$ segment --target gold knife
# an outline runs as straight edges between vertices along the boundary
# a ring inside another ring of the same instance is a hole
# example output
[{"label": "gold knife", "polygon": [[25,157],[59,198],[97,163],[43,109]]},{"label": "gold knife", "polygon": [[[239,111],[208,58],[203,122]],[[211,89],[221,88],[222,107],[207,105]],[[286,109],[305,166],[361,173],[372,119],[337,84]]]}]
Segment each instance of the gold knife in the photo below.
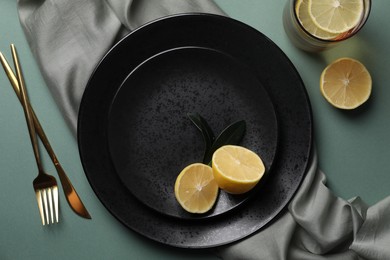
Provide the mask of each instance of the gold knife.
[{"label": "gold knife", "polygon": [[[31,110],[34,124],[36,131],[48,153],[57,171],[67,201],[70,206],[75,213],[84,218],[91,219],[91,217],[73,186],[70,181],[59,162],[49,142],[39,121],[35,113],[30,104],[29,105]],[[16,77],[13,71],[9,65],[7,61],[0,51],[0,60],[5,71],[16,94],[21,102],[21,95],[19,85]]]}]

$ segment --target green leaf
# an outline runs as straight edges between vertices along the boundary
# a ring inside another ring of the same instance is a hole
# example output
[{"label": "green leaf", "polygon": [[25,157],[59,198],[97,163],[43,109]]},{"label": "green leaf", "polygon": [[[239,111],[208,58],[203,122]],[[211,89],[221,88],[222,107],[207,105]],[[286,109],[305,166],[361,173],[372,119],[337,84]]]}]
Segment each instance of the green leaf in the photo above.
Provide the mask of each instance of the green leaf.
[{"label": "green leaf", "polygon": [[207,124],[206,120],[197,113],[187,113],[187,115],[190,119],[200,131],[202,134],[205,145],[205,151],[203,160],[203,162],[208,152],[211,148],[213,144],[215,137],[213,132],[209,125]]},{"label": "green leaf", "polygon": [[218,137],[217,137],[208,151],[206,151],[205,156],[203,160],[203,163],[208,164],[211,162],[213,153],[219,148],[225,145],[238,145],[241,141],[246,131],[246,123],[243,119],[230,125],[224,129]]}]

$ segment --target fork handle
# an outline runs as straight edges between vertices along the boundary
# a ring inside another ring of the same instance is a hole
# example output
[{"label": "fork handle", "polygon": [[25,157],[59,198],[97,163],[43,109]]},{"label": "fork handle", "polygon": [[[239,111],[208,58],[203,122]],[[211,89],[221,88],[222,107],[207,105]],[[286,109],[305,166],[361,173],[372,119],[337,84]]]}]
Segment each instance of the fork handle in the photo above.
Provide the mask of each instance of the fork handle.
[{"label": "fork handle", "polygon": [[16,72],[16,77],[19,85],[22,104],[24,111],[28,127],[30,137],[35,157],[37,165],[39,172],[39,174],[43,172],[43,170],[40,156],[38,143],[33,120],[32,115],[29,104],[29,99],[27,95],[23,77],[18,57],[17,52],[15,47],[12,43],[11,46],[11,50]]}]

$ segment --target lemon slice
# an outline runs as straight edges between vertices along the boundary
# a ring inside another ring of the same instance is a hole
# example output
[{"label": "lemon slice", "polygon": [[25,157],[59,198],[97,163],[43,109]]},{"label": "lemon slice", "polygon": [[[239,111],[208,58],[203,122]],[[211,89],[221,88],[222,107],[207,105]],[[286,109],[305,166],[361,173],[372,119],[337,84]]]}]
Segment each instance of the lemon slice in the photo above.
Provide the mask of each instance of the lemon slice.
[{"label": "lemon slice", "polygon": [[329,103],[338,108],[345,109],[353,109],[361,105],[368,100],[371,93],[372,85],[372,80],[370,74],[364,65],[358,61],[350,58],[341,58],[328,65],[321,74],[320,83],[320,89],[322,94]]},{"label": "lemon slice", "polygon": [[315,36],[321,39],[328,40],[336,38],[339,34],[340,33],[333,33],[325,31],[319,28],[313,21],[313,20],[310,15],[309,12],[308,0],[298,0],[295,7],[295,10],[299,21],[306,31]]},{"label": "lemon slice", "polygon": [[358,25],[363,16],[364,10],[364,5],[363,0],[308,0],[308,11],[315,25],[321,29],[330,33],[343,33],[348,31]]},{"label": "lemon slice", "polygon": [[210,166],[204,164],[198,163],[194,163],[184,168],[178,176],[176,180],[174,189],[176,198],[180,205],[187,211],[191,213],[204,213],[208,211],[212,208],[216,201],[219,189],[217,184],[214,179],[212,169]]},{"label": "lemon slice", "polygon": [[244,147],[232,145],[225,145],[215,151],[212,158],[212,168],[215,180],[220,188],[225,191],[234,194],[241,194],[249,191],[259,182],[265,171],[264,165],[260,157],[252,151]]}]

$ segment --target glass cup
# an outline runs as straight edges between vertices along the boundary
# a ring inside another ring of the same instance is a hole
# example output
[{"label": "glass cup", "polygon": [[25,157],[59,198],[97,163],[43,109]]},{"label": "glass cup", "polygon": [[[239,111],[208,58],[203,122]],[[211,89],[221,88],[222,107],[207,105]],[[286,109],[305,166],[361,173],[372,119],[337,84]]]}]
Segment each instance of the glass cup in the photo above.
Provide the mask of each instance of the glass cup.
[{"label": "glass cup", "polygon": [[[371,6],[371,0],[363,0],[363,10],[359,21],[356,26],[343,33],[335,34],[331,36],[323,37],[317,36],[309,32],[309,31],[298,18],[297,10],[298,4],[302,4],[302,0],[288,0],[284,9],[283,18],[283,23],[285,31],[287,35],[293,44],[297,47],[305,51],[313,52],[317,52],[322,51],[328,49],[349,38],[355,35],[363,26],[367,20],[370,12]],[[303,0],[303,2],[307,3],[307,0]]]}]

